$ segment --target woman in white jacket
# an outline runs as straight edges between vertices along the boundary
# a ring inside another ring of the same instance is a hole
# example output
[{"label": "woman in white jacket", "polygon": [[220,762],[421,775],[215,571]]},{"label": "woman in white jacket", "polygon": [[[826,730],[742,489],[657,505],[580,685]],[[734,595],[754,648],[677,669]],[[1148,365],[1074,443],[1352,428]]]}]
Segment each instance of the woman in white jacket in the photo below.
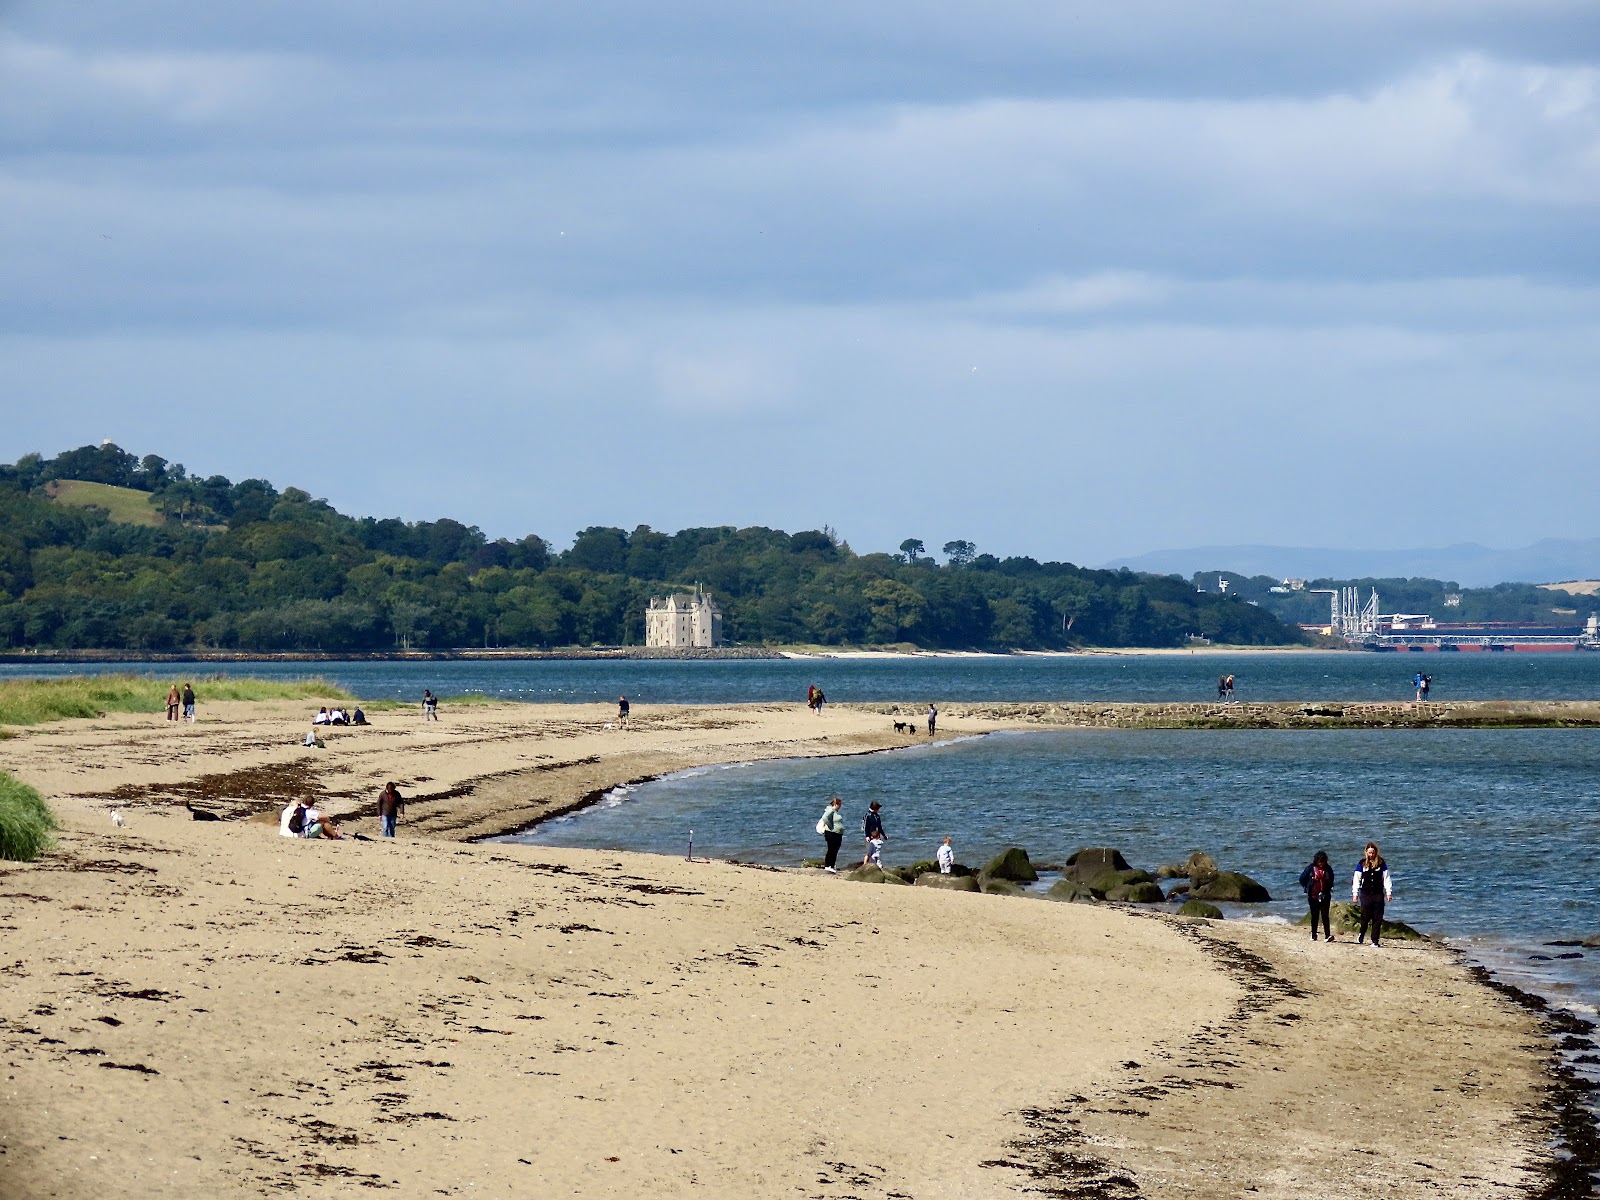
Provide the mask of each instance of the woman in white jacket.
[{"label": "woman in white jacket", "polygon": [[1352,879],[1352,900],[1359,908],[1358,945],[1364,940],[1370,925],[1372,946],[1379,946],[1385,905],[1392,897],[1392,877],[1376,843],[1368,842]]}]

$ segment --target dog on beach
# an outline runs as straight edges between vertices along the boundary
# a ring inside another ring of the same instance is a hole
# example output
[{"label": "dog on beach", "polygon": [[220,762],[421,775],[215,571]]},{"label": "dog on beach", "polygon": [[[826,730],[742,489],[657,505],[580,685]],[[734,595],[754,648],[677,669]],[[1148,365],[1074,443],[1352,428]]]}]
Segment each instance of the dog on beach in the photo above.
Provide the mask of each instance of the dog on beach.
[{"label": "dog on beach", "polygon": [[206,810],[196,808],[186,800],[184,806],[188,810],[193,821],[220,821],[225,819],[216,813]]},{"label": "dog on beach", "polygon": [[894,731],[897,733],[904,733],[906,729],[906,722],[900,721],[895,721],[893,724]]}]

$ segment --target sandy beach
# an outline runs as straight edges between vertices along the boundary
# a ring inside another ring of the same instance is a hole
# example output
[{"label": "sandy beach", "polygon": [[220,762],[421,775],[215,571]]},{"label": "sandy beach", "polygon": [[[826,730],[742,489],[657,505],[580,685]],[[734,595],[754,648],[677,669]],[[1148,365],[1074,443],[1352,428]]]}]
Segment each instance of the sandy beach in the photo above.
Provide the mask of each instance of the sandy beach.
[{"label": "sandy beach", "polygon": [[[797,706],[639,707],[625,730],[610,706],[447,705],[440,724],[422,724],[414,710],[376,712],[372,729],[333,730],[325,750],[302,749],[303,704],[212,705],[192,727],[138,715],[56,722],[0,742],[0,764],[48,795],[66,825],[57,849],[37,864],[0,864],[0,1197],[465,1196],[992,1197],[1483,1196],[1536,1185],[1548,1135],[1546,1045],[1532,1016],[1471,978],[1454,954],[1436,947],[1324,945],[1282,926],[1180,920],[1164,912],[857,884],[811,872],[467,841],[526,825],[618,784],[696,765],[785,756],[868,752],[905,744],[881,712],[836,707],[819,719]],[[351,831],[376,837],[373,795],[391,778],[412,801],[396,841],[313,842],[279,837],[275,813],[288,798],[315,797]],[[940,734],[982,733],[1017,722],[946,712]],[[809,828],[824,797],[798,803],[794,819]],[[235,819],[192,821],[185,801]]]}]

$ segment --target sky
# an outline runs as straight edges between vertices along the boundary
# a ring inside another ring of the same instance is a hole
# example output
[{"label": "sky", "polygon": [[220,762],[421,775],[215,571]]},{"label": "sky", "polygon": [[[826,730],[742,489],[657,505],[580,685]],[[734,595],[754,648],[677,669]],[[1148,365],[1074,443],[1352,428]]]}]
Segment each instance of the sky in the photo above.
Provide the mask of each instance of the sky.
[{"label": "sky", "polygon": [[562,546],[587,525],[834,527],[859,552],[964,539],[989,552],[1092,564],[1163,547],[1245,542],[1380,548],[1593,535],[1600,432],[1600,12],[1590,0],[1396,0],[1028,2],[619,0],[525,6],[478,0],[280,0],[257,6],[171,0],[0,4],[0,461],[106,439],[210,473],[298,486],[355,515],[459,518],[497,537],[536,532]]}]

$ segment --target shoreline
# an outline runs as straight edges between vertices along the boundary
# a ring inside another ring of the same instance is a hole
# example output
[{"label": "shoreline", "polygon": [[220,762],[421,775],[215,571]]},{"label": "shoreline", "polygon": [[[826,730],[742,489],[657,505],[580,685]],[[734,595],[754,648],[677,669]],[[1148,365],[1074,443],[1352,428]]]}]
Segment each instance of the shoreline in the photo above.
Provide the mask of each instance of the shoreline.
[{"label": "shoreline", "polygon": [[[745,1196],[784,1191],[937,1197],[1128,1176],[1146,1197],[1238,1195],[1247,1180],[1283,1197],[1337,1185],[1356,1147],[1370,1176],[1397,1197],[1432,1195],[1445,1179],[1533,1187],[1546,1169],[1543,1055],[1529,1053],[1534,1019],[1470,977],[1450,951],[1399,948],[1330,975],[1326,953],[1277,928],[905,888],[864,888],[807,873],[466,840],[630,779],[718,763],[902,748],[877,711],[836,708],[816,719],[791,705],[637,706],[632,729],[608,729],[610,705],[492,705],[449,713],[438,726],[386,711],[372,730],[338,731],[323,752],[288,745],[305,722],[302,704],[211,705],[196,727],[129,715],[22,728],[5,746],[14,772],[45,790],[65,819],[61,849],[37,865],[0,864],[0,926],[10,930],[0,1032],[14,1075],[0,1095],[6,1169],[24,1195],[266,1195],[316,1184],[336,1195],[474,1189]],[[313,794],[371,834],[370,794],[388,776],[414,799],[397,842],[311,843],[278,838],[271,814],[285,793]],[[1401,1045],[1382,1122],[1346,1116],[1373,1036]],[[955,736],[1037,725],[944,712]],[[242,818],[230,823],[190,822],[182,800]],[[860,1072],[860,1030],[874,1030],[873,1071]],[[1440,1083],[1459,1095],[1442,1113],[1432,1090]]]}]

